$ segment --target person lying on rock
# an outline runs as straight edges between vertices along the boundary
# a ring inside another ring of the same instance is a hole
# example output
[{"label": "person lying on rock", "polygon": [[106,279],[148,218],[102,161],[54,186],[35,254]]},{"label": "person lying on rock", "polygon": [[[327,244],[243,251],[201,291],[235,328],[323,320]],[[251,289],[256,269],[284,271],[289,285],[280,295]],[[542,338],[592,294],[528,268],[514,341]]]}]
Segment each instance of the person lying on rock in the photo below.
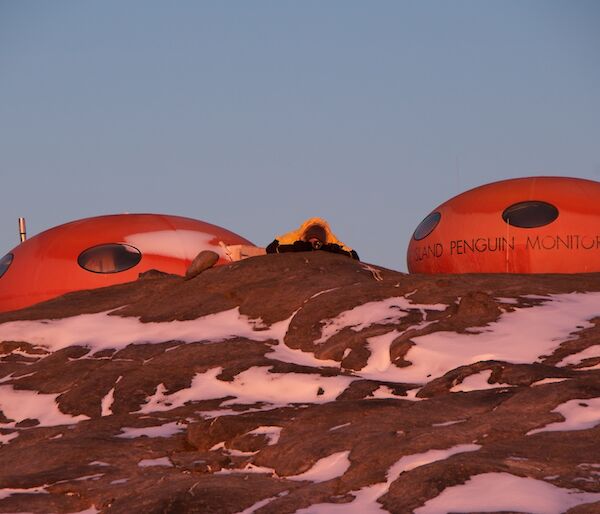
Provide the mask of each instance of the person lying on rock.
[{"label": "person lying on rock", "polygon": [[359,261],[358,253],[340,241],[332,232],[327,221],[317,217],[306,220],[298,229],[279,236],[266,247],[266,253],[302,252],[309,251],[321,250],[346,255]]}]

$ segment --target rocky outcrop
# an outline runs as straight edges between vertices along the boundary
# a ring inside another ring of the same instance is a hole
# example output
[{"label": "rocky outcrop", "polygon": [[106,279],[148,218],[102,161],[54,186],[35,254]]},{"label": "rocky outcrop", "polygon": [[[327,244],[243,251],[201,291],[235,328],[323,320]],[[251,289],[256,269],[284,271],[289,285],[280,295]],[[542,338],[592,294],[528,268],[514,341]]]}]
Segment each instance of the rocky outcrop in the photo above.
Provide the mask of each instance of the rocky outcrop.
[{"label": "rocky outcrop", "polygon": [[[313,252],[262,256],[206,270],[190,279],[155,272],[145,274],[136,282],[98,290],[73,293],[30,308],[0,315],[0,512],[292,513],[297,512],[444,512],[442,505],[453,506],[451,494],[465,488],[463,512],[483,510],[470,488],[485,483],[488,505],[495,505],[493,483],[546,488],[558,511],[600,513],[600,275],[500,275],[418,276],[372,267],[342,256]],[[498,505],[497,511],[535,511],[531,505]]]}]

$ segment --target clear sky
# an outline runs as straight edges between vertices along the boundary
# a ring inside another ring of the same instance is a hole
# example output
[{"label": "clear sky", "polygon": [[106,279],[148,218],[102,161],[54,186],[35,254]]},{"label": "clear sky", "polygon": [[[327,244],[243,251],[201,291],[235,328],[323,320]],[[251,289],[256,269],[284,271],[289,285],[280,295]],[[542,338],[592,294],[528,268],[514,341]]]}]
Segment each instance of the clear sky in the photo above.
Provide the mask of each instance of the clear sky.
[{"label": "clear sky", "polygon": [[341,240],[358,250],[362,260],[405,271],[406,247],[416,224],[437,205],[466,189],[492,181],[527,175],[566,175],[600,180],[600,2],[594,0],[536,1],[354,1],[350,0],[258,1],[0,0],[0,256],[18,244],[17,216],[26,216],[30,235],[73,219],[118,212],[158,212],[187,216],[219,224],[263,246],[312,215],[325,217]]}]

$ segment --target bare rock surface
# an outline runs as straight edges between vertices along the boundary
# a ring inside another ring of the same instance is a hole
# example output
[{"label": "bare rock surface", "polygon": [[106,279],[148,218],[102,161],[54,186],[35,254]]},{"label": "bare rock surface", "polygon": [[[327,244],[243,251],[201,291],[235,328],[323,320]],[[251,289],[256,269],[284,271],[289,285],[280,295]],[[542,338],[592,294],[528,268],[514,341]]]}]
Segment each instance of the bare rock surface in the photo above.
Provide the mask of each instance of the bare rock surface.
[{"label": "bare rock surface", "polygon": [[[342,256],[316,252],[260,256],[203,271],[191,280],[158,272],[146,273],[137,282],[91,291],[76,292],[23,310],[0,314],[0,513],[131,513],[348,513],[515,512],[600,512],[600,284],[600,275],[487,275],[435,276],[408,275],[378,267],[382,281],[364,264]],[[508,485],[536,492],[529,504],[507,504],[497,491]],[[534,502],[551,501],[550,511]]]}]

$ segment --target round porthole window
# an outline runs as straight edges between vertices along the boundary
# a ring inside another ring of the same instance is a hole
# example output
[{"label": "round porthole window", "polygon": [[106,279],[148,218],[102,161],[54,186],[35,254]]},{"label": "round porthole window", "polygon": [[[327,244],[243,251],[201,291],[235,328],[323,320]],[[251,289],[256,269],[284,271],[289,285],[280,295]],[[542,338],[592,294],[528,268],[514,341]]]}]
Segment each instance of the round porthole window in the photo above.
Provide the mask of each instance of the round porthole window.
[{"label": "round porthole window", "polygon": [[523,201],[510,206],[502,212],[502,217],[505,222],[512,226],[523,228],[534,228],[546,225],[557,219],[559,212],[555,206],[546,202],[540,201]]},{"label": "round porthole window", "polygon": [[415,240],[419,240],[423,239],[429,235],[435,228],[438,224],[441,218],[441,214],[437,211],[430,214],[426,217],[423,220],[418,226],[414,232],[413,236]]},{"label": "round porthole window", "polygon": [[13,260],[13,254],[9,253],[4,256],[0,259],[0,277],[2,277],[6,271],[7,271],[11,264]]},{"label": "round porthole window", "polygon": [[122,272],[135,266],[140,262],[142,255],[138,249],[130,245],[114,243],[110,243],[92,247],[82,252],[77,259],[79,265],[86,270],[92,272],[105,274]]}]

